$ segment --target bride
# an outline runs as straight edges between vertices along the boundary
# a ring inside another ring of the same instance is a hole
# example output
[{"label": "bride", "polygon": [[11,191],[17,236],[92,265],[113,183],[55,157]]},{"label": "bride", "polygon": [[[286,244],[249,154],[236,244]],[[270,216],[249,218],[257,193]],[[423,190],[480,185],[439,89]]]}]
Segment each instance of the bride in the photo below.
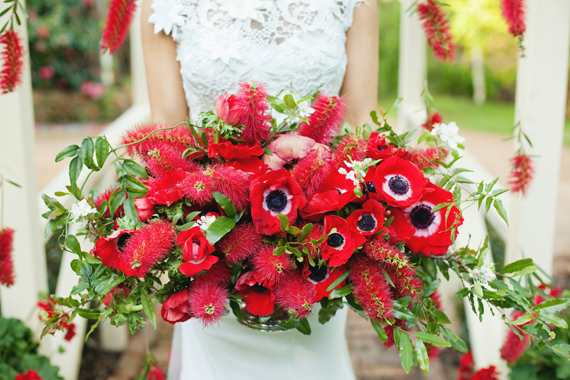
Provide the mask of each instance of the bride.
[{"label": "bride", "polygon": [[[235,94],[240,79],[256,80],[267,85],[269,94],[275,94],[282,89],[290,89],[301,96],[313,93],[317,89],[328,95],[344,95],[348,106],[345,121],[352,125],[361,125],[369,120],[368,112],[377,107],[378,33],[376,0],[335,0],[143,0],[142,34],[150,102],[153,122],[174,124],[185,120],[188,115],[193,123],[200,112],[212,108],[216,98],[225,91]],[[232,316],[225,317],[219,325],[205,329],[193,320],[175,325],[168,375],[169,380],[206,380],[319,379],[336,380],[354,379],[344,334],[347,311],[346,306],[325,326],[317,322],[315,313],[309,318],[314,331],[308,337],[294,330],[280,333],[264,333],[241,326]]]}]

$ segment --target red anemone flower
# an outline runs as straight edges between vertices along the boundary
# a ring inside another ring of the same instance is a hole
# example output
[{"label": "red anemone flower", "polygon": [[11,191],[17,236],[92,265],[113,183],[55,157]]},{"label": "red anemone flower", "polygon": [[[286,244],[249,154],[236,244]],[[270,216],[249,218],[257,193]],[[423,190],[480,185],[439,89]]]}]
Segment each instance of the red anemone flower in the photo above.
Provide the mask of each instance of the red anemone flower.
[{"label": "red anemone flower", "polygon": [[269,172],[260,177],[253,180],[250,189],[251,211],[253,222],[258,232],[267,235],[274,235],[281,232],[279,219],[276,214],[282,214],[288,217],[291,225],[297,220],[297,210],[305,205],[305,198],[300,187],[292,177],[290,173],[284,169]]},{"label": "red anemone flower", "polygon": [[[392,208],[390,210],[394,219],[389,228],[391,242],[399,242],[403,241],[412,251],[429,257],[431,255],[444,255],[447,251],[448,247],[452,244],[451,235],[451,230],[453,226],[457,227],[462,224],[463,219],[457,208],[453,206],[446,220],[447,207],[435,212],[430,211],[437,205],[443,203],[453,202],[453,196],[450,192],[430,183],[425,187],[428,191],[418,202],[403,210]],[[457,235],[457,229],[454,234]]]},{"label": "red anemone flower", "polygon": [[210,158],[215,157],[218,155],[226,160],[234,160],[243,159],[255,156],[256,157],[262,156],[265,152],[263,148],[257,142],[253,145],[248,145],[243,143],[239,143],[234,145],[231,141],[224,141],[216,144],[214,143],[209,143],[208,148],[208,154]]},{"label": "red anemone flower", "polygon": [[385,210],[381,203],[372,199],[365,202],[361,210],[356,210],[349,215],[347,219],[348,224],[355,227],[363,236],[371,236],[379,232],[385,228],[383,224],[385,220],[384,216]]},{"label": "red anemone flower", "polygon": [[275,282],[268,279],[254,271],[251,271],[241,275],[237,282],[235,287],[238,293],[242,296],[242,300],[245,304],[245,309],[249,314],[257,316],[266,316],[271,314],[274,312],[275,298],[272,288]]},{"label": "red anemone flower", "polygon": [[354,191],[354,183],[343,175],[335,171],[330,176],[326,183],[308,198],[305,207],[301,209],[300,214],[304,219],[313,221],[321,219],[322,214],[332,211],[338,211],[356,198]]},{"label": "red anemone flower", "polygon": [[[331,267],[338,267],[344,265],[350,258],[355,250],[366,242],[366,238],[361,235],[356,229],[352,228],[346,220],[338,216],[333,215],[329,215],[324,218],[324,227],[325,233],[329,235],[323,244],[322,249],[322,255],[323,259],[328,260]],[[336,231],[331,233],[332,228],[336,229]]]},{"label": "red anemone flower", "polygon": [[151,203],[156,204],[169,206],[179,200],[184,196],[184,192],[180,187],[180,183],[185,179],[187,174],[182,171],[176,171],[168,174],[152,183],[147,194],[147,196]]},{"label": "red anemone flower", "polygon": [[268,167],[263,160],[257,157],[251,156],[253,157],[249,157],[237,160],[227,161],[223,165],[227,167],[232,167],[237,170],[239,170],[250,175],[252,177],[257,177],[263,175],[267,171]]},{"label": "red anemone flower", "polygon": [[121,256],[128,240],[140,232],[136,230],[116,230],[113,234],[106,238],[101,238],[96,241],[95,246],[91,251],[92,255],[100,259],[104,265],[110,268],[118,270],[122,270],[124,265]]},{"label": "red anemone flower", "polygon": [[174,324],[178,322],[184,322],[192,318],[192,314],[190,312],[190,306],[188,302],[189,294],[188,288],[183,290],[172,294],[163,302],[161,310],[161,315],[163,319],[169,323]]},{"label": "red anemone flower", "polygon": [[182,273],[190,277],[194,276],[203,270],[207,270],[211,268],[213,264],[217,262],[219,259],[211,254],[216,250],[208,241],[199,227],[191,227],[193,228],[180,232],[175,242],[182,248],[183,259],[187,262],[180,265],[179,268]]},{"label": "red anemone flower", "polygon": [[347,271],[347,266],[343,266],[336,268],[332,268],[327,265],[318,266],[311,266],[306,260],[303,270],[303,276],[315,286],[317,297],[315,302],[320,302],[322,298],[327,297],[331,294],[332,290],[343,287],[346,281],[344,280],[341,282],[334,288],[327,292],[328,287]]},{"label": "red anemone flower", "polygon": [[397,157],[391,157],[382,161],[376,170],[376,175],[374,181],[375,188],[380,199],[392,206],[401,207],[407,207],[417,202],[424,192],[426,185],[429,181],[425,178],[420,170],[415,165],[410,162]]},{"label": "red anemone flower", "polygon": [[367,156],[375,160],[387,158],[393,156],[401,156],[405,154],[405,149],[397,148],[389,144],[385,137],[378,132],[372,132],[367,143]]}]

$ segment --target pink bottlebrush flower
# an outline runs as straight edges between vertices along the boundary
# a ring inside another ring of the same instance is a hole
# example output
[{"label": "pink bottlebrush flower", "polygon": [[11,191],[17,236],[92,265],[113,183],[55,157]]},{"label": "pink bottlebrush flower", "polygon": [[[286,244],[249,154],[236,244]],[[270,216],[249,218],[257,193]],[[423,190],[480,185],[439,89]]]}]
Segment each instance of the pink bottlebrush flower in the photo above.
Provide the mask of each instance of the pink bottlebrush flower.
[{"label": "pink bottlebrush flower", "polygon": [[524,33],[526,28],[525,21],[525,5],[524,0],[501,0],[500,5],[502,17],[503,17],[509,27],[509,32],[515,37],[522,37]]},{"label": "pink bottlebrush flower", "polygon": [[278,256],[274,255],[273,253],[276,247],[272,246],[266,246],[265,248],[254,253],[252,260],[252,263],[255,271],[269,280],[273,281],[277,281],[284,276],[284,274],[293,269],[293,265],[288,254],[284,253]]},{"label": "pink bottlebrush flower", "polygon": [[14,91],[15,89],[21,82],[23,67],[23,60],[24,50],[21,39],[15,31],[11,29],[8,29],[1,34],[0,35],[0,50],[3,50],[0,56],[0,60],[2,64],[0,72],[0,89],[4,95],[5,94]]},{"label": "pink bottlebrush flower", "polygon": [[317,296],[316,289],[313,284],[303,277],[302,273],[298,271],[292,271],[285,274],[274,287],[274,291],[276,298],[276,303],[288,311],[295,311],[296,317],[301,319],[306,318],[312,313],[312,304],[316,302]]},{"label": "pink bottlebrush flower", "polygon": [[121,268],[127,276],[143,277],[148,273],[152,266],[168,254],[173,247],[176,237],[176,231],[171,223],[166,221],[158,220],[145,225],[134,235],[127,241],[122,251],[121,258],[123,268]]},{"label": "pink bottlebrush flower", "polygon": [[190,311],[192,315],[200,319],[204,326],[206,327],[220,320],[226,310],[226,305],[228,302],[228,291],[221,286],[211,282],[206,281],[204,282],[195,282],[189,291],[189,297]]},{"label": "pink bottlebrush flower", "polygon": [[440,4],[433,0],[426,0],[425,2],[418,4],[417,9],[420,18],[423,22],[422,26],[427,38],[428,44],[432,49],[436,57],[443,61],[454,59],[454,51],[456,46],[453,42],[453,37],[449,30],[450,28],[445,12]]},{"label": "pink bottlebrush flower", "polygon": [[247,173],[230,166],[217,166],[212,169],[212,177],[214,181],[214,186],[215,190],[227,196],[233,203],[237,211],[241,211],[246,209],[250,203],[249,196],[249,189],[251,182],[251,178]]},{"label": "pink bottlebrush flower", "polygon": [[167,142],[152,141],[147,144],[150,149],[141,153],[140,156],[146,165],[150,173],[155,177],[162,177],[179,170],[187,172],[192,172],[196,171],[201,167],[193,161],[182,157],[184,150],[171,143]]},{"label": "pink bottlebrush flower", "polygon": [[184,179],[180,185],[180,189],[184,192],[185,196],[191,200],[195,204],[199,206],[203,206],[213,201],[214,181],[211,175],[204,174],[201,170],[191,173]]},{"label": "pink bottlebrush flower", "polygon": [[203,271],[197,275],[194,280],[197,283],[208,283],[221,286],[223,287],[227,286],[230,282],[232,275],[230,267],[223,261],[217,261],[208,271]]},{"label": "pink bottlebrush flower", "polygon": [[14,267],[12,258],[13,246],[13,235],[14,231],[8,228],[3,228],[5,229],[0,230],[0,284],[9,287],[14,284]]},{"label": "pink bottlebrush flower", "polygon": [[156,123],[152,124],[145,124],[137,126],[127,131],[123,138],[122,144],[130,144],[143,139],[146,137],[145,141],[131,145],[126,148],[128,154],[133,155],[137,153],[143,153],[153,149],[152,145],[148,146],[150,142],[167,142],[172,145],[176,146],[177,150],[183,150],[192,146],[198,146],[194,137],[188,129],[182,126],[173,129],[160,131],[152,133],[158,129],[167,127],[167,125]]},{"label": "pink bottlebrush flower", "polygon": [[[530,337],[522,332],[521,327],[532,322],[530,321],[522,325],[514,326],[519,332],[523,337],[523,342],[516,334],[516,333],[509,329],[507,336],[503,345],[501,349],[501,358],[507,362],[507,363],[511,363],[515,362],[519,359],[530,343]],[[512,320],[514,321],[525,313],[517,310],[513,313]]]},{"label": "pink bottlebrush flower", "polygon": [[355,161],[361,161],[366,156],[367,148],[367,143],[360,137],[352,135],[347,135],[342,138],[336,148],[332,159],[331,168],[331,172],[336,172],[340,168],[346,166],[345,161],[350,162],[349,156]]},{"label": "pink bottlebrush flower", "polygon": [[241,87],[236,95],[236,101],[237,107],[243,110],[243,116],[238,124],[243,124],[244,128],[241,136],[247,144],[260,143],[269,139],[271,127],[271,117],[266,89],[265,85],[255,81],[250,82],[242,81],[239,86]]},{"label": "pink bottlebrush flower", "polygon": [[329,96],[319,93],[316,98],[312,106],[314,112],[308,117],[308,123],[303,122],[298,129],[298,134],[309,137],[318,143],[325,144],[330,144],[333,137],[337,134],[343,120],[346,109],[343,97]]},{"label": "pink bottlebrush flower", "polygon": [[353,293],[356,299],[363,308],[369,318],[373,321],[382,323],[392,319],[391,310],[393,302],[390,286],[387,281],[378,263],[365,256],[361,256],[352,261],[351,266],[351,273],[349,278],[353,286]]},{"label": "pink bottlebrush flower", "polygon": [[524,196],[530,185],[534,173],[533,162],[532,158],[528,155],[524,153],[520,153],[513,157],[510,161],[512,165],[511,173],[509,177],[509,183],[511,186],[511,191],[516,193],[521,192]]},{"label": "pink bottlebrush flower", "polygon": [[408,151],[402,158],[409,161],[413,163],[422,171],[428,167],[437,168],[440,164],[436,161],[443,161],[447,156],[449,152],[443,148],[436,148],[430,147],[428,148],[417,148],[413,150]]},{"label": "pink bottlebrush flower", "polygon": [[109,6],[105,27],[102,34],[102,38],[101,51],[109,50],[112,55],[123,43],[128,33],[130,25],[133,20],[136,7],[136,0],[111,0]]},{"label": "pink bottlebrush flower", "polygon": [[311,195],[315,192],[325,183],[329,176],[331,169],[331,161],[322,159],[319,155],[319,151],[313,150],[303,159],[297,163],[291,172],[293,177],[301,187],[307,197]]},{"label": "pink bottlebrush flower", "polygon": [[217,251],[223,253],[225,256],[225,260],[230,264],[236,264],[248,258],[256,252],[258,252],[262,250],[264,246],[263,241],[263,236],[257,233],[255,226],[251,223],[247,223],[243,224],[239,224],[220,240],[216,245]]}]

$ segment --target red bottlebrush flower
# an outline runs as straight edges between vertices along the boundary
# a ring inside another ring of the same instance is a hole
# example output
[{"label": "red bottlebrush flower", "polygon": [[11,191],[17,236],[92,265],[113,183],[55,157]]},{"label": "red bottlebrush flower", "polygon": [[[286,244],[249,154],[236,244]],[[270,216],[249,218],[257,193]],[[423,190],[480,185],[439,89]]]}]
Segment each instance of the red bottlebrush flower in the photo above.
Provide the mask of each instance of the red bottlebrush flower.
[{"label": "red bottlebrush flower", "polygon": [[308,197],[306,205],[300,211],[301,216],[307,220],[321,220],[324,213],[332,211],[338,211],[356,198],[354,191],[354,186],[353,182],[337,171],[333,171],[330,175],[326,183],[322,186],[314,193]]},{"label": "red bottlebrush flower", "polygon": [[240,143],[235,145],[229,141],[225,141],[216,144],[214,143],[209,143],[208,150],[208,154],[210,158],[214,157],[219,156],[226,160],[235,160],[248,158],[253,156],[258,157],[263,155],[265,151],[257,142],[250,146],[246,144]]},{"label": "red bottlebrush flower", "polygon": [[263,250],[263,236],[257,233],[254,225],[250,223],[246,223],[244,224],[239,224],[221,239],[216,245],[216,249],[225,255],[225,260],[230,264],[236,264],[248,258],[256,252]]},{"label": "red bottlebrush flower", "polygon": [[375,190],[377,191],[378,197],[390,205],[398,207],[406,207],[415,203],[420,199],[424,192],[426,185],[429,181],[425,178],[420,170],[415,165],[410,162],[397,157],[391,157],[382,161],[376,170],[376,174],[374,180]]},{"label": "red bottlebrush flower", "polygon": [[456,46],[453,42],[453,37],[450,31],[450,27],[446,18],[446,15],[441,5],[433,0],[426,0],[425,2],[418,4],[417,9],[420,18],[423,22],[422,26],[424,30],[429,45],[432,49],[436,57],[443,61],[454,59],[454,53]]},{"label": "red bottlebrush flower", "polygon": [[187,288],[183,290],[172,294],[163,302],[161,309],[161,315],[163,319],[170,324],[174,324],[178,322],[184,322],[192,318],[192,314],[190,313],[189,296],[189,292]]},{"label": "red bottlebrush flower", "polygon": [[306,318],[312,313],[312,304],[316,302],[317,296],[315,286],[303,277],[299,271],[291,271],[284,275],[274,287],[274,291],[276,296],[276,303],[286,310],[295,312],[296,317],[301,319]]},{"label": "red bottlebrush flower", "polygon": [[249,314],[259,316],[266,316],[271,314],[274,312],[275,300],[275,296],[272,290],[274,282],[254,271],[251,271],[241,275],[235,287],[238,293],[242,296],[242,300],[245,304],[245,309]]},{"label": "red bottlebrush flower", "polygon": [[472,353],[473,352],[469,351],[460,359],[459,371],[458,376],[458,380],[470,380],[471,377],[474,371],[475,365],[475,364],[472,357]]},{"label": "red bottlebrush flower", "polygon": [[309,137],[321,144],[330,144],[333,137],[337,134],[343,120],[346,109],[343,97],[329,96],[319,93],[313,103],[312,107],[314,111],[308,118],[308,123],[304,122],[300,125],[297,131],[301,135]]},{"label": "red bottlebrush flower", "polygon": [[393,156],[401,156],[405,154],[405,149],[397,148],[389,143],[384,136],[377,132],[372,132],[368,140],[367,145],[367,151],[366,155],[374,160],[383,159]]},{"label": "red bottlebrush flower", "polygon": [[522,37],[524,33],[526,28],[525,21],[525,5],[524,0],[501,0],[500,5],[502,17],[503,17],[509,27],[509,32],[515,37]]},{"label": "red bottlebrush flower", "polygon": [[182,254],[185,262],[179,266],[180,271],[187,276],[191,277],[197,274],[203,270],[207,270],[211,268],[213,264],[217,262],[219,259],[211,254],[214,253],[215,249],[208,241],[199,227],[191,227],[193,228],[180,232],[175,242],[182,248]]},{"label": "red bottlebrush flower", "polygon": [[423,128],[429,131],[431,131],[432,130],[434,125],[442,123],[443,119],[441,115],[437,112],[428,115],[426,122],[422,125]]},{"label": "red bottlebrush flower", "polygon": [[[329,235],[323,244],[322,249],[322,255],[323,259],[328,261],[329,265],[333,267],[338,267],[344,265],[350,258],[356,249],[366,242],[366,238],[359,233],[356,229],[352,228],[348,222],[344,219],[335,215],[329,215],[324,218],[324,232]],[[336,229],[336,232],[331,233],[332,228]]]},{"label": "red bottlebrush flower", "polygon": [[174,245],[176,235],[176,231],[171,223],[167,221],[157,220],[143,226],[136,235],[126,241],[121,258],[123,265],[122,271],[128,276],[144,277],[155,264],[170,252]]},{"label": "red bottlebrush flower", "polygon": [[[507,334],[505,341],[501,349],[501,358],[508,363],[514,363],[519,359],[530,344],[530,337],[522,332],[521,328],[526,325],[532,322],[532,320],[524,324],[515,326],[512,326],[518,330],[519,334],[523,336],[523,340],[520,339],[515,332],[510,329]],[[512,320],[514,321],[524,314],[524,313],[518,310],[513,313]]]},{"label": "red bottlebrush flower", "polygon": [[215,103],[216,112],[219,118],[225,122],[231,125],[236,125],[241,119],[244,113],[245,109],[241,107],[236,96],[231,94],[228,98],[227,91],[218,97]]},{"label": "red bottlebrush flower", "polygon": [[[137,126],[127,131],[123,137],[123,145],[132,144],[126,147],[127,153],[130,155],[140,154],[144,155],[149,151],[153,149],[155,143],[165,142],[175,147],[177,151],[184,150],[189,147],[196,147],[202,144],[198,144],[189,129],[182,126],[173,129],[156,131],[159,129],[167,127],[169,125],[157,124],[146,124]],[[134,143],[143,139],[144,141],[138,143]]]},{"label": "red bottlebrush flower", "polygon": [[218,166],[213,168],[212,177],[214,181],[214,186],[215,190],[227,196],[231,200],[237,211],[245,210],[249,206],[250,200],[250,187],[251,181],[250,176],[246,173],[229,166]]},{"label": "red bottlebrush flower", "polygon": [[509,179],[509,183],[511,186],[511,190],[516,193],[521,192],[524,196],[529,187],[534,174],[533,161],[531,157],[525,153],[521,153],[513,157],[511,160],[512,167],[511,172]]},{"label": "red bottlebrush flower", "polygon": [[292,176],[299,184],[307,196],[310,196],[318,190],[326,181],[329,177],[331,168],[330,165],[330,160],[325,160],[320,157],[318,151],[312,150],[305,158],[301,159],[291,172]]},{"label": "red bottlebrush flower", "polygon": [[284,274],[293,269],[293,265],[288,255],[284,253],[278,256],[273,254],[275,247],[273,246],[267,246],[262,250],[255,252],[252,259],[254,270],[265,278],[271,281],[278,281]]},{"label": "red bottlebrush flower", "polygon": [[14,231],[8,228],[3,228],[5,229],[0,230],[0,284],[9,287],[14,284],[14,267],[12,258],[13,244],[13,235]]},{"label": "red bottlebrush flower", "polygon": [[184,149],[179,148],[177,145],[167,142],[153,141],[148,143],[149,149],[140,154],[139,155],[146,165],[148,170],[154,177],[159,178],[166,176],[175,171],[192,172],[200,169],[199,165],[187,158],[183,158]]},{"label": "red bottlebrush flower", "polygon": [[0,89],[4,95],[5,94],[14,91],[15,89],[21,82],[23,67],[23,61],[24,49],[21,40],[16,32],[12,29],[8,29],[1,34],[0,35],[0,50],[3,50],[0,56],[0,61],[2,61],[2,66],[0,72]]},{"label": "red bottlebrush flower", "polygon": [[135,0],[111,0],[109,6],[105,27],[102,34],[102,38],[101,51],[109,50],[112,55],[123,43],[128,33],[130,25],[132,22],[136,8]]},{"label": "red bottlebrush flower", "polygon": [[115,296],[123,298],[123,299],[128,297],[131,291],[129,288],[122,284],[120,284],[112,289],[103,299],[102,302],[106,307],[110,307],[111,303],[115,300]]},{"label": "red bottlebrush flower", "polygon": [[181,188],[181,184],[188,174],[182,171],[174,171],[155,181],[150,181],[148,192],[146,196],[152,204],[166,205],[169,206],[178,201],[184,196],[185,191]]},{"label": "red bottlebrush flower", "polygon": [[498,380],[498,376],[499,376],[498,372],[496,370],[495,366],[490,366],[490,367],[483,369],[481,369],[475,373],[471,380]]},{"label": "red bottlebrush flower", "polygon": [[267,235],[273,235],[281,233],[280,224],[277,214],[282,214],[288,217],[291,225],[294,224],[297,218],[297,210],[305,205],[305,198],[300,187],[288,171],[281,169],[281,170],[269,172],[253,180],[250,189],[251,211],[253,222],[258,232]]},{"label": "red bottlebrush flower", "polygon": [[189,291],[189,295],[190,313],[195,317],[199,318],[205,327],[220,320],[226,311],[226,305],[228,302],[228,292],[221,286],[211,282],[195,282]]},{"label": "red bottlebrush flower", "polygon": [[205,174],[201,171],[197,171],[189,174],[180,184],[180,190],[184,192],[185,197],[189,198],[193,203],[199,206],[203,206],[213,201],[214,181],[211,175]]},{"label": "red bottlebrush flower", "polygon": [[374,261],[362,255],[355,260],[351,260],[351,272],[349,278],[353,286],[353,293],[356,299],[371,320],[382,323],[392,319],[391,311],[393,301],[389,285],[384,275],[380,266]]},{"label": "red bottlebrush flower", "polygon": [[195,276],[194,283],[209,283],[220,286],[225,287],[229,284],[231,280],[232,274],[230,267],[223,261],[218,261],[208,270],[202,272]]},{"label": "red bottlebrush flower", "polygon": [[73,323],[72,323],[68,325],[66,333],[64,336],[64,340],[69,342],[76,334],[75,329],[76,329],[76,325]]},{"label": "red bottlebrush flower", "polygon": [[399,327],[403,330],[407,330],[406,327],[406,320],[396,319],[394,324],[390,325],[383,325],[383,327],[387,335],[387,342],[384,343],[384,347],[387,349],[392,347],[395,343],[394,334],[395,327]]},{"label": "red bottlebrush flower", "polygon": [[151,366],[147,374],[147,380],[166,380],[165,374],[164,373],[162,369],[157,365],[155,367]]},{"label": "red bottlebrush flower", "polygon": [[36,371],[32,370],[28,370],[27,372],[21,374],[17,374],[15,378],[15,380],[42,380],[42,379]]},{"label": "red bottlebrush flower", "polygon": [[156,211],[154,206],[147,196],[145,196],[140,198],[134,199],[135,207],[138,216],[141,222],[145,222],[153,216]]},{"label": "red bottlebrush flower", "polygon": [[[463,222],[463,218],[457,208],[453,206],[446,220],[447,207],[433,213],[431,210],[437,205],[443,203],[453,202],[453,196],[450,192],[443,189],[438,186],[429,183],[426,187],[427,192],[418,202],[403,210],[392,208],[390,209],[391,215],[395,218],[389,227],[390,239],[391,242],[399,242],[403,241],[412,251],[430,257],[430,255],[444,255],[449,247],[452,243],[451,235],[453,226],[459,227]],[[457,236],[457,229],[453,234]]]},{"label": "red bottlebrush flower", "polygon": [[318,266],[311,266],[306,260],[305,262],[303,272],[304,277],[315,286],[317,297],[315,302],[320,302],[322,298],[327,297],[331,294],[332,290],[343,287],[347,281],[344,280],[335,287],[329,291],[327,291],[328,287],[347,271],[347,267],[343,266],[336,268],[332,268],[327,265]]},{"label": "red bottlebrush flower", "polygon": [[[375,200],[371,199],[364,203],[362,209],[352,212],[346,219],[349,225],[354,226],[363,236],[371,236],[385,229],[383,224],[385,220],[384,216],[385,210],[381,203]],[[388,232],[384,231],[380,236]]]},{"label": "red bottlebrush flower", "polygon": [[260,143],[269,139],[271,126],[271,117],[267,94],[265,85],[255,81],[250,82],[242,81],[239,86],[241,87],[236,95],[236,101],[237,107],[243,110],[243,116],[238,124],[243,124],[244,126],[241,136],[247,144]]},{"label": "red bottlebrush flower", "polygon": [[118,270],[122,270],[124,265],[122,256],[124,253],[127,242],[140,232],[136,230],[116,230],[113,234],[106,238],[101,238],[96,241],[95,246],[91,251],[92,255],[100,259],[104,265],[110,268]]},{"label": "red bottlebrush flower", "polygon": [[332,160],[332,171],[336,172],[338,169],[342,167],[346,168],[345,162],[349,160],[349,156],[355,161],[362,161],[366,155],[367,148],[367,144],[362,138],[352,135],[346,135],[341,139],[339,143],[335,149],[334,154]]},{"label": "red bottlebrush flower", "polygon": [[411,150],[404,156],[402,158],[411,162],[417,166],[419,170],[423,171],[427,167],[437,168],[440,164],[436,161],[443,161],[447,156],[449,152],[443,148],[435,148],[432,147],[428,148],[418,148],[414,150]]}]

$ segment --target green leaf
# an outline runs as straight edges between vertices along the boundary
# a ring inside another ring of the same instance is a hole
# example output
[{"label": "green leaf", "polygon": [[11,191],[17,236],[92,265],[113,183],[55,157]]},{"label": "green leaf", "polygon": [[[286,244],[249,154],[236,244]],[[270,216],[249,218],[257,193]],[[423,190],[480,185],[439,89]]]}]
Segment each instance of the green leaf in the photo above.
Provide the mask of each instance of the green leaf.
[{"label": "green leaf", "polygon": [[295,323],[295,328],[303,334],[306,335],[310,335],[311,333],[311,329],[309,321],[306,319],[302,319],[300,320],[296,320]]},{"label": "green leaf", "polygon": [[302,228],[301,232],[297,238],[297,242],[301,242],[305,240],[307,236],[311,233],[313,229],[313,225],[312,223],[308,223]]},{"label": "green leaf", "polygon": [[125,159],[122,163],[122,167],[127,173],[131,174],[136,177],[146,179],[144,180],[148,179],[148,174],[144,168],[140,165],[134,161],[129,159]]},{"label": "green leaf", "polygon": [[212,246],[221,239],[225,235],[233,229],[236,223],[234,219],[225,216],[221,216],[214,221],[206,231],[206,237]]},{"label": "green leaf", "polygon": [[397,98],[391,106],[385,111],[383,115],[384,117],[393,109],[397,109],[403,100],[404,99],[400,97],[398,98]]},{"label": "green leaf", "polygon": [[329,302],[329,305],[326,307],[322,307],[319,311],[318,315],[318,319],[319,323],[324,324],[328,322],[336,313],[336,312],[342,308],[343,308],[343,303],[340,299],[339,302]]},{"label": "green leaf", "polygon": [[69,146],[65,148],[56,155],[55,162],[59,162],[68,157],[73,157],[77,155],[79,151],[79,146],[74,144]]},{"label": "green leaf", "polygon": [[566,309],[570,306],[570,299],[566,298],[562,298],[560,299],[554,299],[545,301],[534,307],[533,311],[537,311],[541,310],[549,313],[556,313],[562,311]]},{"label": "green leaf", "polygon": [[499,273],[501,274],[505,274],[512,273],[520,271],[525,268],[530,266],[533,265],[533,260],[530,258],[526,259],[522,259],[506,265],[503,268]]},{"label": "green leaf", "polygon": [[564,329],[568,329],[568,325],[566,321],[563,319],[553,314],[548,313],[544,311],[540,313],[539,318],[541,320],[548,324],[552,324],[557,327]]},{"label": "green leaf", "polygon": [[380,323],[372,321],[371,323],[373,328],[377,334],[380,340],[381,340],[384,342],[388,342],[388,338],[386,333],[384,329]]},{"label": "green leaf", "polygon": [[147,292],[144,288],[141,287],[141,301],[143,308],[143,310],[145,314],[156,330],[156,317],[154,309],[153,304]]},{"label": "green leaf", "polygon": [[70,163],[69,170],[70,183],[73,191],[73,195],[77,198],[81,198],[81,194],[79,194],[79,190],[77,184],[77,180],[78,180],[82,170],[83,164],[82,160],[80,156],[75,156]]},{"label": "green leaf", "polygon": [[438,336],[437,335],[423,332],[416,332],[415,335],[417,337],[425,342],[429,343],[435,346],[442,347],[449,347],[452,345],[451,344]]},{"label": "green leaf", "polygon": [[96,138],[95,147],[95,155],[97,162],[98,166],[101,168],[103,167],[110,152],[110,146],[108,142],[105,138],[101,137]]},{"label": "green leaf", "polygon": [[243,317],[243,315],[241,309],[238,303],[234,301],[230,301],[230,306],[232,310],[232,311],[236,317],[237,318],[241,320],[245,319]]},{"label": "green leaf", "polygon": [[89,309],[79,308],[78,311],[79,316],[86,319],[96,319],[98,318],[100,314],[100,310],[94,309]]},{"label": "green leaf", "polygon": [[283,100],[287,106],[288,107],[292,109],[296,108],[297,107],[297,103],[295,102],[294,97],[290,94],[286,94],[283,99]]},{"label": "green leaf", "polygon": [[185,220],[188,224],[190,222],[197,216],[201,213],[200,211],[196,211],[191,213],[186,216]]},{"label": "green leaf", "polygon": [[526,313],[519,317],[514,321],[510,322],[510,324],[515,325],[521,325],[533,320],[533,316],[530,314]]},{"label": "green leaf", "polygon": [[225,195],[217,191],[216,190],[213,194],[213,195],[216,201],[224,211],[228,217],[229,217],[233,219],[236,215],[236,211],[235,207],[229,198]]},{"label": "green leaf", "polygon": [[124,180],[124,186],[128,193],[131,198],[140,198],[146,195],[149,189],[139,180],[132,175],[126,175],[120,178]]},{"label": "green leaf", "polygon": [[497,178],[485,186],[485,190],[488,194],[490,192],[493,187],[497,182],[499,179],[499,177],[497,177]]},{"label": "green leaf", "polygon": [[55,199],[50,197],[45,194],[42,194],[41,198],[49,209],[53,211],[59,210],[63,213],[67,212],[68,211],[60,202]]},{"label": "green leaf", "polygon": [[110,197],[109,206],[110,216],[113,217],[118,209],[124,202],[126,198],[126,192],[123,190],[113,193]]},{"label": "green leaf", "polygon": [[80,256],[81,256],[81,248],[79,243],[77,239],[74,235],[68,235],[65,240],[65,246],[67,246],[71,251],[72,252]]},{"label": "green leaf", "polygon": [[434,315],[439,323],[444,324],[451,324],[451,322],[448,317],[445,313],[439,310],[436,310],[434,314]]},{"label": "green leaf", "polygon": [[422,340],[421,339],[417,339],[415,348],[416,356],[418,362],[421,369],[427,374],[429,373],[429,359],[426,348]]},{"label": "green leaf", "polygon": [[494,208],[495,208],[498,213],[508,226],[509,226],[509,223],[507,213],[500,199],[495,199],[493,203]]},{"label": "green leaf", "polygon": [[280,227],[282,232],[286,232],[289,226],[289,219],[286,215],[282,214],[277,214],[277,216],[280,221]]},{"label": "green leaf", "polygon": [[412,342],[408,336],[400,327],[396,327],[394,337],[399,351],[399,355],[403,369],[408,374],[413,365],[413,356],[414,348]]},{"label": "green leaf", "polygon": [[127,198],[123,204],[125,214],[134,224],[138,226],[141,222],[136,209],[134,200],[131,198]]},{"label": "green leaf", "polygon": [[445,340],[450,343],[452,348],[458,351],[466,353],[468,352],[468,349],[466,344],[465,341],[460,338],[450,330],[444,327],[441,327],[442,332]]},{"label": "green leaf", "polygon": [[343,287],[338,289],[334,289],[330,294],[328,297],[330,300],[340,298],[352,293],[352,284],[348,284]]},{"label": "green leaf", "polygon": [[94,145],[92,141],[88,136],[87,138],[83,139],[81,147],[81,156],[84,163],[89,169],[96,171],[100,170],[99,169],[94,163],[93,159],[94,149]]},{"label": "green leaf", "polygon": [[347,271],[337,278],[326,290],[327,292],[331,291],[335,288],[341,283],[350,275],[350,271],[348,269]]}]

